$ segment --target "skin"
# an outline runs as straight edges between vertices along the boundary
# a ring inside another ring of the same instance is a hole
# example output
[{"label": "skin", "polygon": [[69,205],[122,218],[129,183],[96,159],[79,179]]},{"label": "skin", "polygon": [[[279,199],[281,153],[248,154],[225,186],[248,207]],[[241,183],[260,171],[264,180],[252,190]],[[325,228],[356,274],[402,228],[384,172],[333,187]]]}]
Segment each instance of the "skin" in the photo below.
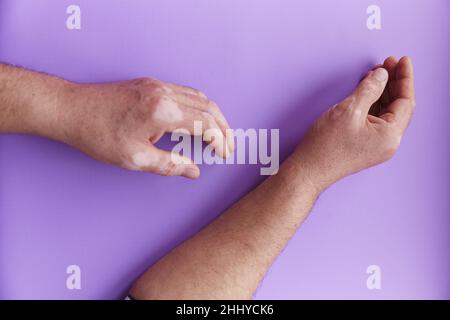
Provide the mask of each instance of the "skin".
[{"label": "skin", "polygon": [[412,62],[405,56],[398,61],[390,56],[380,68],[370,71],[350,96],[328,110],[319,117],[294,152],[282,165],[278,174],[269,178],[200,232],[174,249],[146,271],[132,286],[130,294],[137,299],[250,299],[269,268],[307,216],[320,193],[336,181],[351,174],[383,162],[391,158],[399,146],[401,138],[412,116],[415,106]]},{"label": "skin", "polygon": [[[270,266],[305,219],[321,192],[341,178],[390,159],[397,149],[415,108],[412,62],[407,56],[398,61],[390,56],[382,66],[370,71],[350,96],[323,113],[310,129],[295,151],[282,165],[278,174],[269,178],[200,232],[173,250],[145,272],[134,284],[130,292],[137,299],[247,299],[251,297]],[[234,148],[228,125],[216,105],[198,91],[146,78],[117,83],[80,85],[50,76],[0,64],[0,132],[35,134],[61,141],[78,148],[96,159],[133,170],[140,170],[166,175],[181,175],[191,178],[198,178],[199,170],[189,159],[176,156],[153,146],[163,133],[185,128],[192,134],[194,121],[202,121],[204,139],[211,143],[219,155],[227,156]]]},{"label": "skin", "polygon": [[199,168],[190,159],[157,148],[155,144],[165,133],[183,129],[186,133],[194,134],[194,121],[201,123],[203,140],[211,144],[217,154],[225,158],[234,150],[233,134],[225,118],[216,104],[199,91],[194,89],[145,78],[115,83],[97,84],[78,84],[47,75],[0,64],[0,133],[23,133],[39,135],[63,142],[77,148],[95,159],[131,170],[140,170],[167,176],[181,175],[190,178],[197,178],[200,174]]}]

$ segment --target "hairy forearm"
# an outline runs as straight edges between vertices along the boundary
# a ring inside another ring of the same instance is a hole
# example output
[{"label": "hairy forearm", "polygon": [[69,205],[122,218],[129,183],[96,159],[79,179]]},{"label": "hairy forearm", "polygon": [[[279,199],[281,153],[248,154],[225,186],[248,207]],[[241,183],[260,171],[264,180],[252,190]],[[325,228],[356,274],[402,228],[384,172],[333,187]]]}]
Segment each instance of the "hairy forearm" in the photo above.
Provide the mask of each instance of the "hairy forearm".
[{"label": "hairy forearm", "polygon": [[63,90],[68,82],[64,80],[44,74],[31,71],[3,64],[0,64],[0,133],[26,133],[39,135],[54,139],[63,140],[63,128],[58,122],[60,117],[60,113],[58,101]]},{"label": "hairy forearm", "polygon": [[302,168],[298,154],[294,154],[282,166],[278,174],[268,179],[199,233],[175,249],[149,269],[135,284],[131,290],[131,294],[138,299],[246,299],[251,298],[269,267],[307,216],[319,193],[312,184],[306,168]]},{"label": "hairy forearm", "polygon": [[[313,124],[292,156],[285,162],[276,176],[271,177],[198,234],[175,249],[149,269],[134,285],[130,293],[139,299],[147,299],[250,298],[267,270],[308,214],[320,191],[344,177],[388,160],[393,156],[409,123],[415,107],[415,100],[412,61],[407,57],[402,57],[399,61],[389,56],[382,66],[370,71],[347,98],[325,111]],[[372,106],[379,103],[379,112],[371,112]]]}]

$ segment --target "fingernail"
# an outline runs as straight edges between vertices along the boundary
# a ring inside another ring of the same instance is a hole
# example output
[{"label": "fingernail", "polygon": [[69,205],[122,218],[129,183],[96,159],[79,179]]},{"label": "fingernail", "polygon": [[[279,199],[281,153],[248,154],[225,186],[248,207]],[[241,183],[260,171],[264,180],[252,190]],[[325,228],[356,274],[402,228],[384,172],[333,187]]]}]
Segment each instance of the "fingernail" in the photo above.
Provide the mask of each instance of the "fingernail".
[{"label": "fingernail", "polygon": [[379,81],[381,82],[385,81],[388,77],[388,72],[383,68],[379,68],[375,70],[372,75]]},{"label": "fingernail", "polygon": [[184,169],[183,174],[183,176],[187,178],[194,179],[198,178],[200,174],[200,172],[198,168],[190,166],[188,166]]}]

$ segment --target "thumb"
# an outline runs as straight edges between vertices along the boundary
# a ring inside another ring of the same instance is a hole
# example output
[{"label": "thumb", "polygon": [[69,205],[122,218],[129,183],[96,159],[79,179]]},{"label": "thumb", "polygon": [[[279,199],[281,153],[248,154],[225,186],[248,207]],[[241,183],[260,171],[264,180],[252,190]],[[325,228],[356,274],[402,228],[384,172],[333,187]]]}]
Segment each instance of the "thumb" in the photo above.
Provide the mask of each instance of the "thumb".
[{"label": "thumb", "polygon": [[194,179],[198,178],[200,175],[200,171],[197,165],[194,164],[192,160],[175,152],[171,152],[159,149],[152,145],[147,145],[144,151],[138,152],[133,155],[133,162],[139,169],[144,171],[166,176],[183,176],[187,178]]},{"label": "thumb", "polygon": [[353,93],[353,97],[355,98],[355,109],[359,109],[363,114],[367,115],[371,106],[380,98],[386,86],[388,79],[388,73],[386,69],[382,68],[377,68],[376,70],[370,71],[364,79],[359,83],[357,87]]}]

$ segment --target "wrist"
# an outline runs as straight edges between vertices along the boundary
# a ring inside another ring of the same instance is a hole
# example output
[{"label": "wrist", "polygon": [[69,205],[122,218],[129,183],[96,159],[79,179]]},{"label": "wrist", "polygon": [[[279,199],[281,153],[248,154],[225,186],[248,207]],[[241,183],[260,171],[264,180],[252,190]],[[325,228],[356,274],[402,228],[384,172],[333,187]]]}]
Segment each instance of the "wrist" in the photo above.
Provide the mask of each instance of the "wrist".
[{"label": "wrist", "polygon": [[300,175],[302,180],[312,188],[313,188],[316,194],[319,195],[337,180],[330,177],[331,170],[329,168],[328,170],[321,166],[319,159],[309,159],[308,154],[300,150],[296,150],[287,160],[286,162],[291,162],[293,167],[295,165],[295,171]]},{"label": "wrist", "polygon": [[55,88],[56,99],[55,97],[54,113],[52,118],[53,124],[53,129],[46,136],[67,144],[73,145],[77,138],[77,130],[81,131],[77,128],[83,127],[83,123],[77,119],[77,111],[82,114],[83,110],[77,110],[77,92],[79,85],[69,81],[62,80]]},{"label": "wrist", "polygon": [[63,79],[55,78],[51,77],[48,81],[43,89],[44,94],[48,97],[43,100],[36,99],[32,108],[35,111],[31,112],[33,119],[35,133],[39,135],[65,143],[69,143],[69,123],[68,118],[69,113],[67,101],[68,92],[73,85],[74,84]]},{"label": "wrist", "polygon": [[283,187],[283,189],[288,190],[296,194],[301,194],[316,199],[324,189],[322,186],[317,183],[315,176],[312,172],[301,163],[298,158],[292,155],[286,159],[281,166],[279,172],[274,176],[281,181],[279,182]]}]

